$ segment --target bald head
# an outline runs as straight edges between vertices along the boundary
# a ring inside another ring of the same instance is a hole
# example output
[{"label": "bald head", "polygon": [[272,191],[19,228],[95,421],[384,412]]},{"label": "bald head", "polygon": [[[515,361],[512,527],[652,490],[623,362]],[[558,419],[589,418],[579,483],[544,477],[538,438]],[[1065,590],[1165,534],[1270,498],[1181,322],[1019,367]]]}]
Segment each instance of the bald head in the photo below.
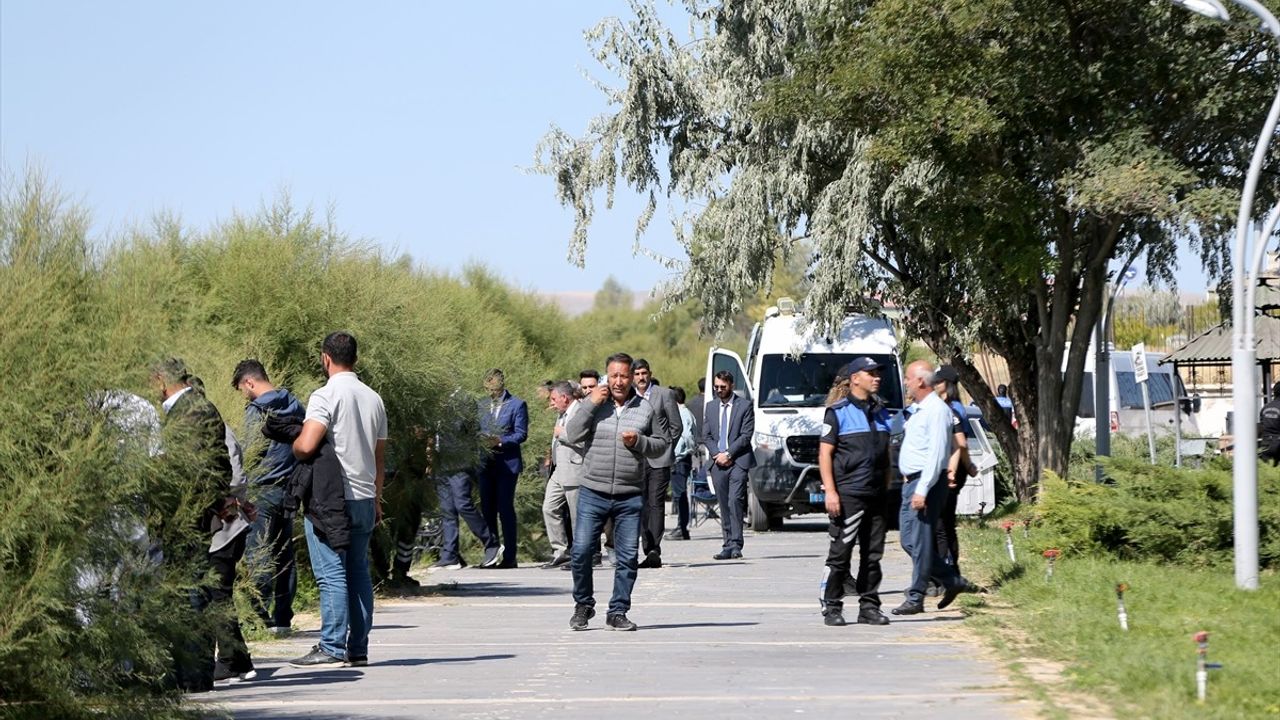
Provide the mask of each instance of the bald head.
[{"label": "bald head", "polygon": [[919,402],[933,392],[932,379],[935,370],[930,362],[918,359],[907,366],[905,379],[908,393],[914,401]]}]

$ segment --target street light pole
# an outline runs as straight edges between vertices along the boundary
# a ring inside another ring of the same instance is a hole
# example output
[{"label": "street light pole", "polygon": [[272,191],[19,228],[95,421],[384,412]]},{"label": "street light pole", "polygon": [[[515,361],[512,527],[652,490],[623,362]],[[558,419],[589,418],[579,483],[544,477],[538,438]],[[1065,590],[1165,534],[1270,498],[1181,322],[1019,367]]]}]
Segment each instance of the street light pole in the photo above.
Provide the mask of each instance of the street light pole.
[{"label": "street light pole", "polygon": [[[1253,329],[1253,295],[1247,283],[1257,283],[1254,274],[1248,272],[1250,223],[1254,198],[1265,156],[1280,117],[1280,89],[1278,89],[1252,157],[1246,177],[1238,216],[1232,266],[1233,328],[1232,336],[1233,410],[1233,472],[1234,558],[1236,586],[1242,589],[1257,589],[1259,580],[1258,559],[1257,452],[1257,389],[1255,385],[1256,353]],[[1264,30],[1280,41],[1280,22],[1263,6],[1255,0],[1232,0],[1260,20]],[[1202,15],[1221,20],[1230,20],[1230,15],[1220,0],[1171,0]]]}]

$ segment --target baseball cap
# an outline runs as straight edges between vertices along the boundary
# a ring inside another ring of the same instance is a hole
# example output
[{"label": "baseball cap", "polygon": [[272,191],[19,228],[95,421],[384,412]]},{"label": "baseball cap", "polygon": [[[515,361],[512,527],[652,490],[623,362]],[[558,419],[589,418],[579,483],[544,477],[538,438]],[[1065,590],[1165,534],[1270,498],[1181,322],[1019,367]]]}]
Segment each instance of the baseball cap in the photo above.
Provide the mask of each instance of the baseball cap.
[{"label": "baseball cap", "polygon": [[876,361],[869,357],[864,356],[856,358],[843,366],[837,372],[835,381],[839,382],[851,377],[856,372],[876,370],[883,367],[883,364]]},{"label": "baseball cap", "polygon": [[955,368],[946,364],[937,369],[934,373],[931,379],[931,384],[935,385],[945,381],[955,383],[959,383],[959,375]]}]

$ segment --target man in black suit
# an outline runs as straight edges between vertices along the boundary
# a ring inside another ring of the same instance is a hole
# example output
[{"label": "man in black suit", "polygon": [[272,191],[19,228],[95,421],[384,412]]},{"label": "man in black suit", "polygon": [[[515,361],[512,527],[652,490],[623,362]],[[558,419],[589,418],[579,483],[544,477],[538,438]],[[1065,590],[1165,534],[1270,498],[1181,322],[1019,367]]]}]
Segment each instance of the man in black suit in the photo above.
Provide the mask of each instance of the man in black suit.
[{"label": "man in black suit", "polygon": [[659,431],[668,441],[667,449],[660,457],[646,458],[644,490],[644,503],[641,526],[641,543],[644,556],[638,567],[643,568],[661,568],[661,549],[666,511],[666,498],[670,484],[672,468],[675,462],[674,449],[683,431],[683,423],[673,394],[669,389],[659,386],[652,376],[649,363],[641,357],[633,362],[633,384],[636,394],[648,401],[653,408],[654,416]]},{"label": "man in black suit", "polygon": [[743,525],[747,496],[748,469],[755,464],[751,443],[754,430],[754,417],[750,402],[734,394],[734,377],[727,371],[719,371],[713,378],[713,391],[716,398],[705,405],[702,442],[711,455],[710,476],[719,504],[724,542],[721,552],[712,557],[717,560],[742,558],[743,538]]}]

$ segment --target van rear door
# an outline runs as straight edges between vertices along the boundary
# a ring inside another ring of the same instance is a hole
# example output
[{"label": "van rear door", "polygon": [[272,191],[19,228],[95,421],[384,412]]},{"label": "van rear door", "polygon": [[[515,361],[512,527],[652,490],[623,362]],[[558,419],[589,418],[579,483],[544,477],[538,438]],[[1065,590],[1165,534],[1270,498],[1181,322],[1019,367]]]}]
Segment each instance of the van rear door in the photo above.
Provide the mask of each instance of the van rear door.
[{"label": "van rear door", "polygon": [[750,402],[753,398],[753,394],[743,362],[738,354],[728,349],[712,346],[709,351],[706,369],[706,396],[708,400],[715,396],[712,391],[714,375],[721,371],[727,371],[733,376],[735,393],[742,397]]}]

